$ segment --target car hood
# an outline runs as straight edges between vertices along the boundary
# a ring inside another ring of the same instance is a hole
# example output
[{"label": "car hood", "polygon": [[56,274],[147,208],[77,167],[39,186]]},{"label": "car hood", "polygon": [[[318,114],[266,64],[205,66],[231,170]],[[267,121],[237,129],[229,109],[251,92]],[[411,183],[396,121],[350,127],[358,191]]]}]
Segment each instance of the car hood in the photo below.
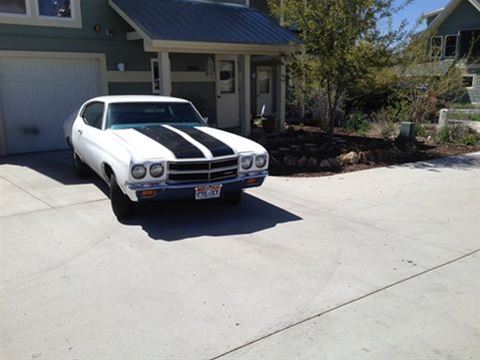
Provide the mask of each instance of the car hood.
[{"label": "car hood", "polygon": [[120,129],[113,129],[107,130],[114,137],[118,138],[131,154],[133,159],[137,161],[148,160],[166,160],[170,161],[181,160],[209,160],[222,157],[235,156],[244,153],[266,153],[266,151],[262,146],[251,140],[225,131],[206,126],[178,126],[161,125],[157,126],[148,126],[136,128]]}]

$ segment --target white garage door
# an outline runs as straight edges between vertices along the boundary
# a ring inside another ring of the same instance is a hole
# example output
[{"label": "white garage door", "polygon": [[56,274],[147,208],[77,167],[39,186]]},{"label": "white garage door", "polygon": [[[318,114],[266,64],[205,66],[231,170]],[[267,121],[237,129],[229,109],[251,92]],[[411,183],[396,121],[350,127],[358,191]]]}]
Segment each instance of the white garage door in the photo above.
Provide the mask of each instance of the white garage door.
[{"label": "white garage door", "polygon": [[0,108],[2,112],[7,149],[8,154],[59,149],[67,147],[63,136],[63,122],[71,114],[86,100],[102,94],[102,86],[99,61],[94,59],[46,58],[17,58],[0,58]]}]

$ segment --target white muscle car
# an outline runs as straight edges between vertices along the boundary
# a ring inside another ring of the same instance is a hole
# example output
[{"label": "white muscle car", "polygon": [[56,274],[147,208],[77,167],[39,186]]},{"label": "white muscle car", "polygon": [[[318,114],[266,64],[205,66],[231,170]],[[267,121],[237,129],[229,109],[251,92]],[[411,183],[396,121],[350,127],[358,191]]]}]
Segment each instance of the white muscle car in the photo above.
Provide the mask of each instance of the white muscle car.
[{"label": "white muscle car", "polygon": [[109,184],[111,202],[113,211],[118,218],[125,218],[132,214],[134,203],[149,200],[157,200],[171,198],[189,198],[199,200],[223,197],[227,203],[234,204],[240,202],[243,188],[260,186],[267,175],[268,161],[268,153],[262,146],[246,138],[208,126],[191,102],[179,98],[156,96],[105,96],[92,99],[84,103],[78,112],[67,121],[64,127],[66,139],[73,151],[74,171],[80,176],[85,176],[90,168]]}]

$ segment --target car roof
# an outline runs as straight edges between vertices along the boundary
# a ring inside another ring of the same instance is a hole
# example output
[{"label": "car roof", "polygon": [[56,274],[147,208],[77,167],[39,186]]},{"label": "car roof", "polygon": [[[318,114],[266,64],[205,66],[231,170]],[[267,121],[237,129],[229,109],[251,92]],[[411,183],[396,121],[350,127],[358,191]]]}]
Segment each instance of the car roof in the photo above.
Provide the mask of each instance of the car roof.
[{"label": "car roof", "polygon": [[184,99],[167,96],[147,95],[116,95],[112,96],[102,96],[93,98],[88,101],[99,101],[104,102],[108,104],[113,103],[117,103],[140,102],[170,102],[185,103],[190,101]]}]

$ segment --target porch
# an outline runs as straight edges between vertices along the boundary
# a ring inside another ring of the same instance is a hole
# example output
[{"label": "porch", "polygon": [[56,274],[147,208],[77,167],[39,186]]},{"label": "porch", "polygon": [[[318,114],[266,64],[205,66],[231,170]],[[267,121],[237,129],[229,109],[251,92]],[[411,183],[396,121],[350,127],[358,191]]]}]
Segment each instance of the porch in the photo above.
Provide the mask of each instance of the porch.
[{"label": "porch", "polygon": [[295,35],[262,13],[246,6],[201,2],[196,3],[167,0],[161,1],[145,1],[140,7],[135,0],[109,0],[110,6],[135,30],[128,34],[128,39],[132,41],[142,41],[145,52],[157,54],[151,61],[152,83],[152,93],[160,95],[181,97],[190,100],[213,126],[234,131],[246,135],[250,133],[252,118],[260,114],[274,118],[276,122],[276,129],[281,131],[285,122],[286,80],[285,66],[281,63],[281,55],[296,50],[300,44]]},{"label": "porch", "polygon": [[282,130],[285,120],[285,68],[279,56],[251,55],[247,54],[197,53],[158,52],[158,58],[152,60],[152,92],[159,95],[172,96],[188,99],[194,104],[210,125],[246,135],[250,133],[251,122],[254,117],[262,115],[274,118],[276,122],[276,130]]}]

